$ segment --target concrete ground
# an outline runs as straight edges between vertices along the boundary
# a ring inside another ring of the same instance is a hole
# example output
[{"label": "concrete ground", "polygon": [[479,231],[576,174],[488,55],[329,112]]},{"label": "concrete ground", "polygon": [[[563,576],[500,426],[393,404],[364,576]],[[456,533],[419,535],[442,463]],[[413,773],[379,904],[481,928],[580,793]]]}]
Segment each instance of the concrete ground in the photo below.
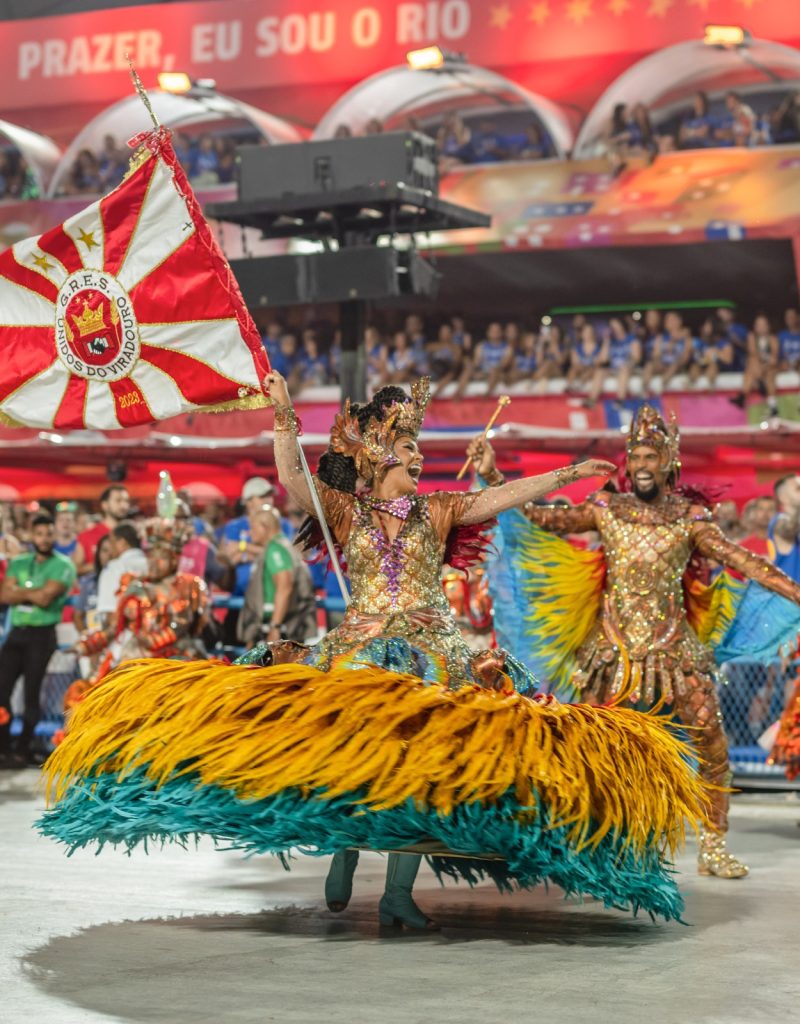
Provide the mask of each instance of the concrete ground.
[{"label": "concrete ground", "polygon": [[177,1024],[474,1024],[532,1021],[657,1024],[749,1024],[800,1020],[800,803],[795,795],[736,798],[731,847],[752,865],[751,877],[740,882],[697,877],[691,848],[679,858],[680,882],[687,900],[686,925],[653,923],[586,903],[565,902],[558,891],[501,895],[488,886],[440,888],[427,868],[422,869],[416,892],[420,905],[443,924],[440,935],[380,934],[375,909],[382,885],[383,861],[378,855],[363,856],[352,906],[337,918],[326,911],[321,893],[327,861],[298,856],[287,875],[277,860],[216,852],[209,843],[185,852],[177,847],[136,854],[81,852],[68,860],[56,845],[35,835],[30,824],[43,807],[35,772],[0,773],[0,862],[2,869],[0,932],[0,1020],[5,1024],[92,1024],[98,1022]]}]

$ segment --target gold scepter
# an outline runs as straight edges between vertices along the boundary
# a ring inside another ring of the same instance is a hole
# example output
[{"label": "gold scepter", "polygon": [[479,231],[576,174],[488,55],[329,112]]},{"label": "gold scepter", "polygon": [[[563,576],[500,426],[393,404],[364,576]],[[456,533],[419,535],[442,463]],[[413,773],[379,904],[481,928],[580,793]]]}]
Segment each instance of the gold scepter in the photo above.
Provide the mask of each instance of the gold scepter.
[{"label": "gold scepter", "polygon": [[[496,407],[482,434],[482,440],[486,440],[489,433],[504,407],[508,406],[511,402],[511,398],[507,395],[502,395],[499,399]],[[468,470],[472,460],[468,457],[455,479],[461,480]]]}]

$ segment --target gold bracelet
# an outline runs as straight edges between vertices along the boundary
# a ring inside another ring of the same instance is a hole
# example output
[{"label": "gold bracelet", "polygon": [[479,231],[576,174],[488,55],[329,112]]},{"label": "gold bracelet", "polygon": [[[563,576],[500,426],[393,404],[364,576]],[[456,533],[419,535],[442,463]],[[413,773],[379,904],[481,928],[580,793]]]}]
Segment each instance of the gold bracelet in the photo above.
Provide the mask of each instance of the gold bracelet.
[{"label": "gold bracelet", "polygon": [[486,483],[488,487],[494,487],[501,486],[505,481],[504,474],[495,468],[495,470],[491,478],[486,477]]},{"label": "gold bracelet", "polygon": [[292,405],[280,406],[276,405],[274,408],[274,428],[275,432],[285,432],[294,434],[296,436],[301,433],[301,424]]},{"label": "gold bracelet", "polygon": [[576,481],[581,477],[577,466],[571,464],[571,466],[559,468],[552,472],[555,477],[559,488],[566,486]]}]

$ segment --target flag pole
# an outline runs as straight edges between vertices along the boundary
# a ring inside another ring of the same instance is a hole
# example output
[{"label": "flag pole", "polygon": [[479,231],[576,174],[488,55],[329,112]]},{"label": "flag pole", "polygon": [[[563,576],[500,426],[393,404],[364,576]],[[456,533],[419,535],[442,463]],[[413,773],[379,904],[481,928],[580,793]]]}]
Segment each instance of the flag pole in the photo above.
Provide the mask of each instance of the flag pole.
[{"label": "flag pole", "polygon": [[156,130],[162,127],[154,111],[148,95],[144,88],[135,66],[129,53],[125,52],[125,57],[128,64],[130,73],[134,86],[148,113]]},{"label": "flag pole", "polygon": [[305,453],[299,438],[296,438],[297,447],[300,464],[308,486],[315,513],[320,525],[328,552],[332,567],[336,577],[345,607],[349,606],[351,600],[340,565],[334,542],[330,532],[315,484],[306,459]]},{"label": "flag pole", "polygon": [[[333,539],[329,529],[314,481],[309,468],[299,437],[296,442],[300,462],[310,493],[316,516],[320,524],[333,569],[336,576],[342,597],[346,606],[350,605],[350,598],[337,556]],[[128,63],[133,84],[138,94],[149,114],[155,129],[160,129],[161,125],[155,113],[130,55],[126,53],[126,59]]]}]

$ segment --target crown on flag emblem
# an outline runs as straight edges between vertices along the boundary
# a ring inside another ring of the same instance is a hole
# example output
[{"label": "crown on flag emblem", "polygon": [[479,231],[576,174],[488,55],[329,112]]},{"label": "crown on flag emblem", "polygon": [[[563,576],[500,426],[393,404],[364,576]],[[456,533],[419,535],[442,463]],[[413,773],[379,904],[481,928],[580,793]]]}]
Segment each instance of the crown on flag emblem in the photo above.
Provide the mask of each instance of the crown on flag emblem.
[{"label": "crown on flag emblem", "polygon": [[81,337],[86,337],[104,329],[105,327],[105,321],[102,306],[92,310],[89,306],[88,300],[84,300],[82,313],[77,316],[73,316],[72,321],[78,332]]}]

